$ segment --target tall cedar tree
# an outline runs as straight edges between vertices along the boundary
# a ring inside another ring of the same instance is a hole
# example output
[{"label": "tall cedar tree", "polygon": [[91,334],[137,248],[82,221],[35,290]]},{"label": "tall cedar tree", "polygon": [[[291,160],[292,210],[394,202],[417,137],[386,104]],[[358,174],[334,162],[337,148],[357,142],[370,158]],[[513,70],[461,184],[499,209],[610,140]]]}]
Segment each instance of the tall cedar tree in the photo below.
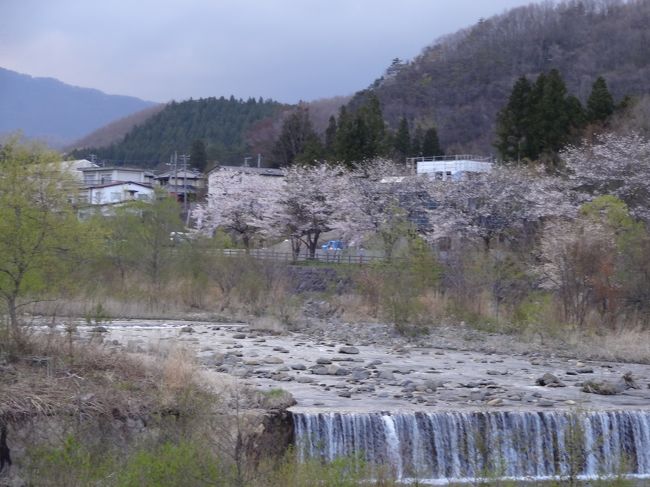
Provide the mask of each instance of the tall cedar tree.
[{"label": "tall cedar tree", "polygon": [[593,85],[592,90],[587,102],[587,116],[589,122],[603,122],[614,112],[615,106],[613,98],[608,89],[605,79],[602,77],[598,77]]},{"label": "tall cedar tree", "polygon": [[337,124],[336,119],[334,115],[330,116],[328,125],[325,132],[325,147],[324,147],[326,155],[330,158],[335,156],[335,142],[337,131]]},{"label": "tall cedar tree", "polygon": [[559,72],[554,69],[547,74],[541,73],[532,87],[527,79],[522,77],[515,84],[507,105],[499,113],[497,120],[497,141],[495,145],[504,161],[536,160],[543,158],[553,163],[557,162],[557,153],[570,140],[573,133],[585,125],[585,114],[580,101],[574,96],[567,96],[567,89]]},{"label": "tall cedar tree", "polygon": [[497,139],[496,148],[505,160],[513,160],[520,161],[524,154],[528,153],[526,146],[530,132],[529,128],[530,122],[530,95],[532,87],[529,81],[526,77],[522,77],[517,80],[514,86],[506,107],[499,112],[497,122]]},{"label": "tall cedar tree", "polygon": [[366,103],[359,108],[356,113],[350,114],[345,107],[341,107],[334,145],[337,160],[349,166],[380,156],[386,155],[387,151],[385,124],[379,100],[372,92],[368,97]]},{"label": "tall cedar tree", "polygon": [[411,143],[409,130],[408,123],[406,118],[402,117],[399,124],[397,132],[395,136],[394,143],[394,147],[396,155],[400,158],[404,159],[411,154]]},{"label": "tall cedar tree", "polygon": [[437,131],[435,127],[430,127],[424,134],[422,145],[422,154],[426,157],[442,155],[443,153],[440,145],[438,136]]},{"label": "tall cedar tree", "polygon": [[343,105],[340,109],[334,145],[335,158],[350,167],[357,161],[363,160],[362,143],[361,137],[363,129],[358,118],[348,113],[347,108]]},{"label": "tall cedar tree", "polygon": [[192,143],[190,155],[190,160],[193,167],[202,172],[204,172],[206,168],[207,164],[207,154],[205,144],[202,139],[197,139]]}]

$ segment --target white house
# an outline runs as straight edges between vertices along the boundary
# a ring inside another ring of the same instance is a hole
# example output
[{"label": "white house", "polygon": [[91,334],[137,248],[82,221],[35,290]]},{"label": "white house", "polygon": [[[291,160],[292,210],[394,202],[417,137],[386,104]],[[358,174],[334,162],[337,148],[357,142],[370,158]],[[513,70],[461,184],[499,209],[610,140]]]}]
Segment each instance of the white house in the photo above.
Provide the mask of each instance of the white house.
[{"label": "white house", "polygon": [[139,200],[147,201],[154,198],[154,187],[143,183],[129,182],[115,182],[101,185],[92,186],[87,188],[87,193],[88,203],[92,205],[109,205],[121,203],[128,201]]},{"label": "white house", "polygon": [[143,169],[137,168],[115,167],[84,167],[79,169],[83,175],[83,185],[90,186],[102,185],[115,182],[121,182],[150,183],[148,172]]},{"label": "white house", "polygon": [[493,166],[492,158],[490,157],[467,155],[455,155],[451,156],[421,157],[407,159],[407,167],[413,172],[417,174],[425,174],[440,180],[459,180],[464,178],[467,174],[476,173],[486,173],[491,171]]}]

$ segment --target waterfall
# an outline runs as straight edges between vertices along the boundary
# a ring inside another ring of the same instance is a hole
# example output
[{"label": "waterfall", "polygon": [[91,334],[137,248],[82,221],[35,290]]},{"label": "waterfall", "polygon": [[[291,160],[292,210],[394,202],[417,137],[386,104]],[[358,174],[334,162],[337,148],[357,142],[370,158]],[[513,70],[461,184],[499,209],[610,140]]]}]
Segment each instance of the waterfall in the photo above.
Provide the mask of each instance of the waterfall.
[{"label": "waterfall", "polygon": [[391,466],[396,477],[402,479],[469,479],[485,477],[532,478],[555,478],[569,476],[592,477],[623,474],[650,475],[650,411],[523,411],[463,412],[449,412],[369,413],[293,412],[296,446],[300,459],[321,458],[328,460],[341,456],[360,457],[370,464]]}]

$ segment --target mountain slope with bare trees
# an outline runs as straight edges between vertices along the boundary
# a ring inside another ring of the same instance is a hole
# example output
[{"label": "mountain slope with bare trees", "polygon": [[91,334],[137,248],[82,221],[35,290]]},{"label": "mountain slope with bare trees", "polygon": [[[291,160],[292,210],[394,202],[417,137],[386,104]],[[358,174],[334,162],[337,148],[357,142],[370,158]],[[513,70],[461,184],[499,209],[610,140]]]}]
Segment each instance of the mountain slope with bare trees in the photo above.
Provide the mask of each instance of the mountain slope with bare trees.
[{"label": "mountain slope with bare trees", "polygon": [[350,104],[350,109],[360,106],[371,92],[379,97],[387,121],[394,130],[403,116],[413,126],[437,126],[442,145],[450,151],[493,152],[494,130],[497,111],[505,104],[515,81],[522,75],[532,79],[541,73],[557,68],[566,82],[568,90],[584,103],[597,76],[604,76],[617,103],[626,95],[634,96],[650,93],[650,0],[571,0],[557,4],[546,2],[513,9],[503,14],[479,21],[476,25],[445,37],[425,48],[419,56],[409,62],[395,60],[386,73],[366,90],[358,92]]}]

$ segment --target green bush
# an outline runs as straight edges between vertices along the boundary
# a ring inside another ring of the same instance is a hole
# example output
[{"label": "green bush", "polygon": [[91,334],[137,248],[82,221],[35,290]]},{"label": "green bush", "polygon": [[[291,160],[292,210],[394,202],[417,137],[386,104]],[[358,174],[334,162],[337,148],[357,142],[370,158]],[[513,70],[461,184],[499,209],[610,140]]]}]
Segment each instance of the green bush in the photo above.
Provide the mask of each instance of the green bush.
[{"label": "green bush", "polygon": [[118,475],[116,486],[121,487],[193,487],[199,485],[206,485],[215,486],[227,485],[216,458],[206,449],[195,443],[183,441],[179,443],[166,443],[156,448],[141,450],[131,456]]}]

